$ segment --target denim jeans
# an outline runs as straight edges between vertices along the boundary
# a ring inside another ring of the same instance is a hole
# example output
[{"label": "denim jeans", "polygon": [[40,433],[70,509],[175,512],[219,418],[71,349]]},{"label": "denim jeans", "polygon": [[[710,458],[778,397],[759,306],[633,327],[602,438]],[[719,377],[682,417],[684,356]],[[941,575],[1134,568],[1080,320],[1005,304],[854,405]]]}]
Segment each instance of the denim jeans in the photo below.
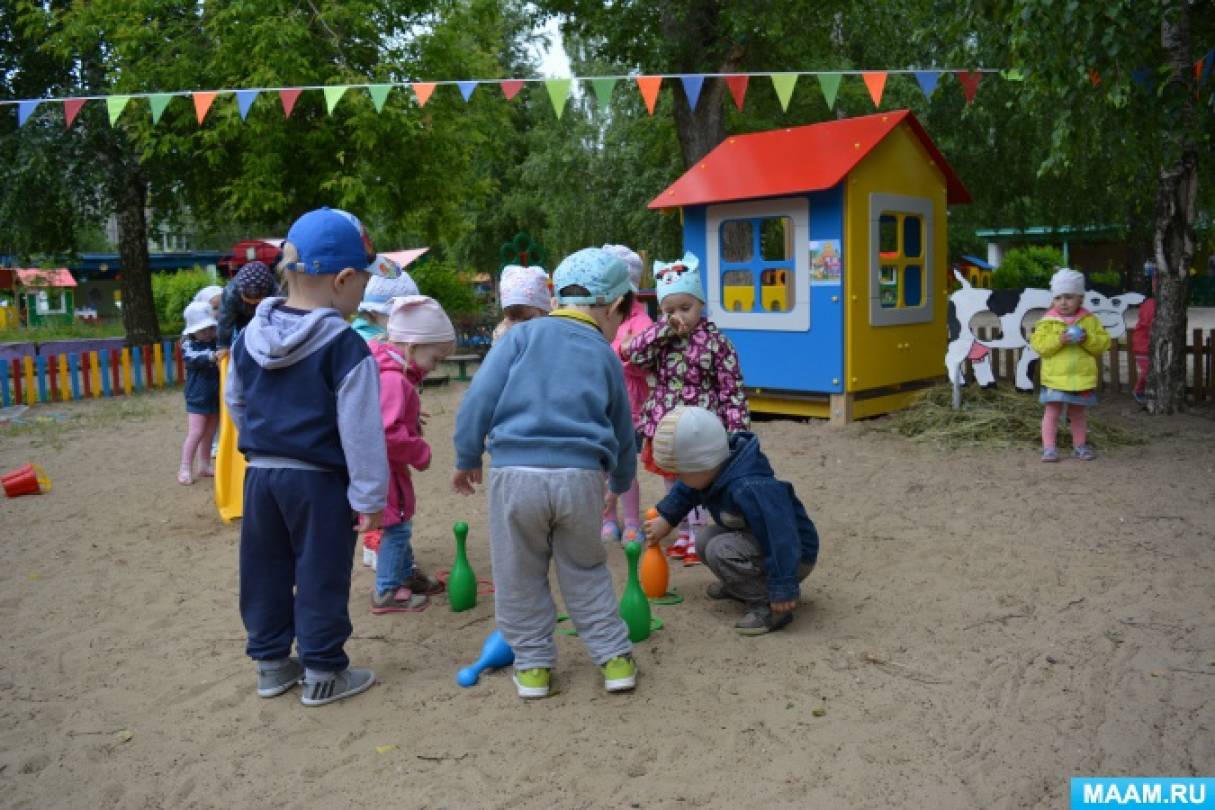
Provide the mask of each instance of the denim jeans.
[{"label": "denim jeans", "polygon": [[411,521],[405,521],[383,529],[382,537],[377,556],[376,571],[376,590],[380,593],[396,589],[413,573],[414,567],[413,554],[411,545],[412,527]]}]

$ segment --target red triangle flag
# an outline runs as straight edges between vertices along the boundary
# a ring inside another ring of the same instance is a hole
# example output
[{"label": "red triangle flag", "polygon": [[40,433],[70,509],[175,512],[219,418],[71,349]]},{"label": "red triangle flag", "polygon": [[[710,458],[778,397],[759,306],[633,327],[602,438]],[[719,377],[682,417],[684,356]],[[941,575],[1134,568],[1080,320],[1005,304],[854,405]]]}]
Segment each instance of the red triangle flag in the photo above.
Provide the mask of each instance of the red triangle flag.
[{"label": "red triangle flag", "polygon": [[977,71],[958,71],[956,74],[958,81],[961,83],[966,100],[968,104],[972,103],[975,97],[980,82],[982,78],[981,72]]},{"label": "red triangle flag", "polygon": [[861,73],[875,107],[879,107],[887,77],[887,71],[871,71]]},{"label": "red triangle flag", "polygon": [[197,118],[199,125],[203,123],[208,111],[216,96],[216,92],[196,92],[192,94]]},{"label": "red triangle flag", "polygon": [[82,107],[86,104],[87,99],[73,98],[64,101],[64,107],[66,128],[70,128]]},{"label": "red triangle flag", "polygon": [[1100,85],[1102,81],[1100,74],[1095,68],[1089,70],[1088,75],[1092,86],[1096,87]]},{"label": "red triangle flag", "polygon": [[522,88],[524,84],[524,80],[503,80],[500,84],[504,97],[508,100],[513,99],[519,92]]},{"label": "red triangle flag", "polygon": [[425,106],[435,89],[436,83],[413,83],[412,85],[419,107]]},{"label": "red triangle flag", "polygon": [[279,90],[280,99],[284,112],[284,118],[290,118],[297,100],[301,92],[301,88],[285,88]]},{"label": "red triangle flag", "polygon": [[663,76],[637,76],[636,80],[649,114],[653,115],[658,95],[661,85]]},{"label": "red triangle flag", "polygon": [[742,75],[740,76],[729,76],[725,77],[725,81],[732,96],[737,109],[742,112],[749,81],[749,76]]}]

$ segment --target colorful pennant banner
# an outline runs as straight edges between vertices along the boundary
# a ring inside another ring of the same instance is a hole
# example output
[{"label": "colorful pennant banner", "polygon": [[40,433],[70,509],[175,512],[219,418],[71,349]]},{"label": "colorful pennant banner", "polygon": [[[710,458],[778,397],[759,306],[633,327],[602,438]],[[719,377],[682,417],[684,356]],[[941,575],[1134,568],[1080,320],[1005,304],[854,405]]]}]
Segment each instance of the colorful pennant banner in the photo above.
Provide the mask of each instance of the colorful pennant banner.
[{"label": "colorful pennant banner", "polygon": [[835,73],[823,73],[818,76],[820,84],[828,109],[834,109],[834,106],[842,78],[841,74]]},{"label": "colorful pennant banner", "polygon": [[799,74],[793,73],[777,73],[771,75],[771,80],[779,101],[781,105],[782,111],[787,111],[797,80]]},{"label": "colorful pennant banner", "polygon": [[740,113],[743,109],[750,76],[746,75],[725,76],[725,81],[733,99],[736,107]]}]

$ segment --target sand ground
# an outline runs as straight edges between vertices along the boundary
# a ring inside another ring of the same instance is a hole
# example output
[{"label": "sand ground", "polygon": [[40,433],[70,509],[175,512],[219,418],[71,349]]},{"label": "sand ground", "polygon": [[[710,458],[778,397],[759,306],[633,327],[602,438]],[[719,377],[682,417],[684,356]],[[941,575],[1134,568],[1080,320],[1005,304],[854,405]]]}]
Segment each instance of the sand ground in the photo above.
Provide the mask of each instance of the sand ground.
[{"label": "sand ground", "polygon": [[[173,479],[184,423],[179,392],[39,408],[30,413],[56,418],[30,427],[0,427],[0,470],[35,460],[55,479],[52,494],[0,501],[0,720],[0,806],[25,808],[373,806],[422,807],[1063,807],[1070,775],[1212,775],[1215,771],[1215,536],[1213,429],[1209,410],[1165,420],[1140,415],[1127,398],[1103,403],[1100,414],[1150,435],[1147,445],[1105,452],[1097,462],[1041,465],[1034,449],[941,451],[857,426],[771,421],[755,427],[779,474],[793,482],[822,533],[823,551],[791,628],[768,637],[742,639],[730,629],[739,608],[706,600],[704,567],[673,570],[684,605],[656,608],[667,627],[636,649],[642,676],[635,694],[608,696],[578,639],[560,636],[559,695],[545,701],[522,703],[501,671],[465,691],[452,681],[493,626],[492,597],[457,615],[440,599],[424,614],[371,617],[366,608],[372,573],[357,565],[350,605],[356,633],[347,647],[356,663],[375,668],[380,682],[367,694],[337,705],[305,710],[295,692],[269,701],[256,697],[237,610],[236,528],[219,522],[206,484],[181,488]],[[463,501],[448,493],[451,428],[462,385],[426,392],[435,449],[434,471],[419,475],[415,550],[430,569],[451,565],[451,521],[469,521],[472,566],[489,576],[484,495]],[[614,547],[610,566],[622,588],[625,555]],[[647,503],[659,496],[659,481],[643,481]]]}]

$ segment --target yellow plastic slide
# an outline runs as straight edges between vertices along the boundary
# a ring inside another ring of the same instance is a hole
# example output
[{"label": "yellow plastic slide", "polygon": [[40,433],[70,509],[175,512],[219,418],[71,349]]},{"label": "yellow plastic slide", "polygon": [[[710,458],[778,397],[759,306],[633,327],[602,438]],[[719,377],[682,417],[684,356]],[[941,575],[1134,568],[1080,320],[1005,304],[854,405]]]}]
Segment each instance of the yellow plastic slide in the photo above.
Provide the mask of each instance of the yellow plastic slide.
[{"label": "yellow plastic slide", "polygon": [[215,467],[215,500],[221,518],[227,522],[241,518],[243,510],[243,484],[246,466],[245,458],[237,448],[238,434],[224,401],[224,390],[230,358],[226,357],[220,362],[220,388],[221,411],[219,443]]}]

